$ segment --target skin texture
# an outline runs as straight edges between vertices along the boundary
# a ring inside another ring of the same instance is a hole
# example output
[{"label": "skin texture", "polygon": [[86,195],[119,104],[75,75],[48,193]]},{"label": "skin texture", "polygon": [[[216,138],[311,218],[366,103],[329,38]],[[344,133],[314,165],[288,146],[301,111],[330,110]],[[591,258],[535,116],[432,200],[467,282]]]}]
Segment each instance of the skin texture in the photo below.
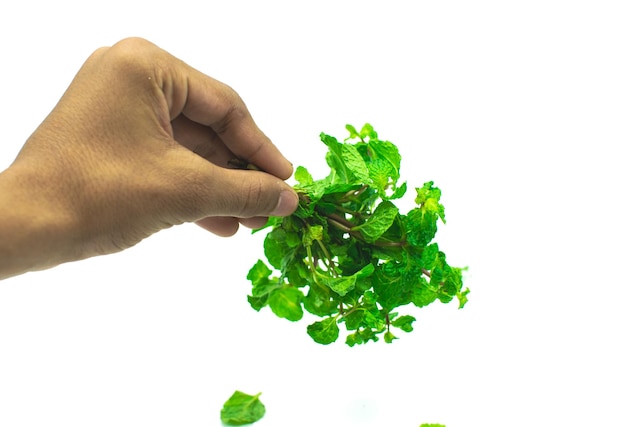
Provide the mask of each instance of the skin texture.
[{"label": "skin texture", "polygon": [[[55,108],[30,137],[11,166],[0,174],[0,279],[30,271],[48,268],[62,263],[120,251],[130,247],[159,230],[192,221],[219,236],[233,236],[240,224],[257,228],[271,215],[290,215],[297,206],[297,194],[283,181],[292,175],[292,165],[255,124],[244,103],[234,90],[194,69],[146,40],[133,38],[123,40],[111,47],[98,49],[88,58]],[[259,171],[234,169],[231,161],[237,157],[258,166]]]}]

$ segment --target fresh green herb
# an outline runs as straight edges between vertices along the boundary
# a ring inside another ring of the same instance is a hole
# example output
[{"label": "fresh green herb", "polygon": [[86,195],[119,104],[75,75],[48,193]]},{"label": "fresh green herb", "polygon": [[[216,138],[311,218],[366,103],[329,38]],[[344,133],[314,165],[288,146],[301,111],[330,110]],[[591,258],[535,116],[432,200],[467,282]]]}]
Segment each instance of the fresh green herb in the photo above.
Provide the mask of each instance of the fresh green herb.
[{"label": "fresh green herb", "polygon": [[439,424],[421,424],[420,427],[445,427],[445,425]]},{"label": "fresh green herb", "polygon": [[295,213],[285,218],[272,217],[262,229],[271,228],[264,240],[264,251],[269,266],[260,259],[250,270],[247,277],[253,285],[248,300],[255,311],[267,306],[278,316],[294,322],[302,319],[305,311],[323,319],[309,325],[306,330],[313,340],[322,344],[334,343],[339,337],[341,324],[348,332],[346,343],[350,346],[379,340],[380,335],[387,344],[396,339],[397,331],[411,332],[416,318],[410,315],[400,315],[396,309],[410,304],[421,308],[438,300],[446,304],[456,297],[460,309],[466,304],[469,289],[463,287],[462,269],[448,265],[445,254],[433,240],[439,221],[445,223],[444,208],[440,201],[442,192],[431,181],[416,189],[415,207],[403,215],[394,203],[407,194],[407,182],[399,182],[401,156],[395,144],[380,139],[372,126],[367,123],[360,131],[348,124],[349,137],[342,143],[332,136],[322,133],[321,140],[328,148],[326,160],[331,172],[325,179],[315,180],[305,167],[298,167],[295,172],[300,202]]},{"label": "fresh green herb", "polygon": [[253,423],[261,419],[265,414],[266,409],[264,405],[259,399],[260,393],[253,395],[249,395],[240,391],[235,391],[231,397],[226,401],[221,411],[221,419],[224,424],[228,425],[237,426],[249,424]]}]

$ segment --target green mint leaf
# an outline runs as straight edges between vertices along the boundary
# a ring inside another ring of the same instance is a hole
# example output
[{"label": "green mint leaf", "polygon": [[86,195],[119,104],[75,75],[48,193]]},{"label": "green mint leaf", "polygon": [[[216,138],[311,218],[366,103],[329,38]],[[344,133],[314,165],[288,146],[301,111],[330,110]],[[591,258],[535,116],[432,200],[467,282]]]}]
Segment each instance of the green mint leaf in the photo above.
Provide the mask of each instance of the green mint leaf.
[{"label": "green mint leaf", "polygon": [[323,133],[320,136],[321,141],[329,148],[329,150],[326,156],[326,161],[331,169],[331,183],[345,183],[349,181],[349,171],[344,162],[342,154],[342,143],[338,142],[336,138]]},{"label": "green mint leaf", "polygon": [[377,302],[389,311],[397,307],[411,303],[414,299],[416,284],[416,279],[421,274],[401,263],[386,262],[375,274],[373,286],[377,296]]},{"label": "green mint leaf", "polygon": [[379,239],[392,225],[398,213],[398,209],[391,201],[382,201],[375,210],[370,218],[363,224],[354,228],[356,230],[360,231],[367,242],[372,243]]},{"label": "green mint leaf", "polygon": [[314,241],[321,241],[323,238],[323,225],[316,225],[305,228],[302,239],[302,243],[306,246],[311,246]]},{"label": "green mint leaf", "polygon": [[393,326],[398,328],[405,332],[409,332],[413,331],[413,327],[412,324],[416,319],[412,316],[406,315],[405,316],[401,316],[394,320],[392,323]]},{"label": "green mint leaf", "polygon": [[428,270],[433,269],[436,264],[438,259],[439,253],[439,248],[437,243],[432,243],[425,248],[421,256],[421,268]]},{"label": "green mint leaf", "polygon": [[415,190],[418,192],[415,200],[416,205],[421,205],[424,211],[434,214],[441,219],[444,224],[445,222],[445,217],[444,206],[440,203],[441,193],[440,189],[432,185],[435,184],[431,181],[426,183],[420,188]]},{"label": "green mint leaf", "polygon": [[336,319],[332,316],[321,321],[316,322],[312,324],[307,327],[307,332],[315,342],[326,345],[334,342],[338,339],[339,333],[339,329],[337,325]]},{"label": "green mint leaf", "polygon": [[398,339],[390,332],[388,331],[384,333],[384,341],[389,344],[392,343],[393,340]]},{"label": "green mint leaf", "polygon": [[367,165],[368,171],[368,177],[371,182],[373,187],[380,193],[384,194],[387,188],[390,183],[390,176],[395,172],[392,165],[384,159],[374,159]]},{"label": "green mint leaf", "polygon": [[269,297],[269,293],[264,295],[260,296],[257,297],[248,295],[247,299],[252,308],[256,311],[260,311],[263,307],[267,306],[268,301]]},{"label": "green mint leaf", "polygon": [[337,312],[337,302],[332,299],[331,292],[329,288],[312,283],[309,288],[309,290],[303,301],[304,307],[308,312],[321,317],[331,315]]},{"label": "green mint leaf", "polygon": [[378,139],[378,136],[372,125],[368,123],[364,124],[364,125],[359,133],[360,138],[364,140],[367,139],[374,140]]},{"label": "green mint leaf", "polygon": [[387,141],[373,140],[369,142],[369,146],[375,154],[377,159],[384,160],[390,169],[389,178],[395,183],[398,179],[400,175],[400,167],[401,157],[397,147],[393,144]]},{"label": "green mint leaf", "polygon": [[322,283],[335,292],[341,296],[345,295],[355,287],[356,283],[356,276],[338,277],[325,276],[320,274],[319,276]]},{"label": "green mint leaf", "polygon": [[248,274],[247,279],[251,281],[253,286],[257,286],[257,285],[265,283],[268,279],[271,274],[271,270],[267,266],[262,260],[258,260],[256,264],[250,269]]},{"label": "green mint leaf", "polygon": [[346,138],[346,140],[351,139],[360,138],[360,137],[359,133],[353,125],[347,124],[345,127],[348,131],[350,134],[348,138]]},{"label": "green mint leaf", "polygon": [[304,296],[300,290],[292,287],[283,287],[272,292],[269,297],[268,303],[272,311],[279,317],[281,317],[291,321],[299,321],[303,316],[302,300]]},{"label": "green mint leaf", "polygon": [[372,264],[368,264],[356,273],[352,275],[336,277],[320,274],[317,275],[324,285],[325,285],[340,296],[344,296],[349,292],[354,289],[359,278],[366,278],[373,274],[376,268]]},{"label": "green mint leaf", "polygon": [[406,216],[406,222],[405,226],[407,234],[407,241],[412,245],[419,247],[424,247],[430,243],[435,236],[437,229],[437,223],[438,217],[435,213],[426,211],[420,208],[415,208],[408,212]]},{"label": "green mint leaf", "polygon": [[469,288],[466,288],[466,289],[457,293],[457,298],[459,302],[459,309],[463,308],[468,301],[468,300],[467,296],[470,292]]},{"label": "green mint leaf", "polygon": [[250,270],[247,277],[252,283],[252,295],[248,296],[248,301],[254,310],[258,311],[268,304],[268,299],[271,292],[279,287],[278,280],[270,278],[271,271],[263,261],[259,260]]},{"label": "green mint leaf", "polygon": [[357,183],[361,183],[365,184],[369,182],[369,173],[368,168],[363,158],[356,147],[351,144],[344,144],[341,148],[341,155],[346,167],[352,174]]},{"label": "green mint leaf", "polygon": [[365,314],[365,310],[354,310],[347,314],[340,319],[345,323],[346,330],[357,330],[362,324]]},{"label": "green mint leaf", "polygon": [[387,198],[390,200],[401,199],[406,193],[408,187],[407,186],[407,182],[404,182],[398,187],[394,190],[392,194]]},{"label": "green mint leaf", "polygon": [[436,300],[438,296],[437,285],[431,286],[432,278],[430,282],[426,281],[422,276],[417,281],[417,283],[414,289],[413,298],[412,302],[415,306],[420,307],[424,307],[430,304]]},{"label": "green mint leaf", "polygon": [[224,403],[220,416],[223,423],[232,426],[238,426],[250,424],[258,421],[265,415],[266,409],[264,405],[259,399],[260,393],[254,395],[250,395],[236,390],[231,397]]},{"label": "green mint leaf", "polygon": [[307,169],[301,166],[298,166],[295,171],[294,176],[294,177],[300,184],[301,185],[310,185],[314,182],[313,178]]},{"label": "green mint leaf", "polygon": [[264,241],[264,253],[271,266],[277,269],[281,269],[284,260],[287,256],[287,251],[290,249],[286,243],[286,232],[281,228],[276,228],[267,235]]}]

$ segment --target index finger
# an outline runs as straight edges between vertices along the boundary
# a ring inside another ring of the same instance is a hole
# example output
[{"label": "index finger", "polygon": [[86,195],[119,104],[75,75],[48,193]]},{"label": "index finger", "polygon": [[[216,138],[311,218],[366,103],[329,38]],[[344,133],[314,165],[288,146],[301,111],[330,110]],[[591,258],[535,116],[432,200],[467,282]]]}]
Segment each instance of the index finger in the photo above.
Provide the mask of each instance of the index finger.
[{"label": "index finger", "polygon": [[229,86],[187,66],[187,78],[182,80],[179,88],[174,87],[173,91],[180,90],[181,96],[173,96],[179,100],[179,111],[191,120],[209,127],[216,133],[227,147],[237,156],[257,166],[262,170],[283,179],[289,178],[293,171],[293,166],[282,154],[266,135],[258,128],[241,97]]}]

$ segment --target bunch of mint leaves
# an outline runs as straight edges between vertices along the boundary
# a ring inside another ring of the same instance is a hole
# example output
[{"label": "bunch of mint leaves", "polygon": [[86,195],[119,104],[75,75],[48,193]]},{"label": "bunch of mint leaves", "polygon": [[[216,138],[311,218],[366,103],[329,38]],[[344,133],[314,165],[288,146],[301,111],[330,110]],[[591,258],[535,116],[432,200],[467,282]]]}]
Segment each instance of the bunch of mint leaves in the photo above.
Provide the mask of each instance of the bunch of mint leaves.
[{"label": "bunch of mint leaves", "polygon": [[257,312],[267,305],[279,317],[294,321],[302,320],[305,311],[322,319],[307,326],[307,332],[314,341],[321,344],[331,344],[339,338],[341,324],[348,332],[345,342],[350,346],[379,340],[380,335],[388,344],[396,339],[397,330],[411,332],[416,318],[410,315],[401,315],[396,309],[411,304],[417,307],[424,307],[438,300],[446,304],[456,298],[460,309],[466,304],[469,289],[463,287],[463,269],[448,265],[445,254],[433,240],[439,221],[445,223],[444,206],[440,203],[441,192],[431,181],[416,189],[415,207],[403,215],[394,202],[403,198],[407,192],[407,182],[399,182],[401,157],[396,145],[380,139],[371,124],[365,124],[359,132],[353,125],[346,125],[349,135],[343,143],[323,132],[319,137],[328,149],[325,159],[331,171],[326,178],[315,181],[306,168],[299,166],[294,173],[300,202],[297,210],[289,217],[271,217],[265,226],[257,230],[270,229],[264,240],[264,252],[269,266],[261,259],[250,269],[247,277],[253,286],[247,300]]}]

